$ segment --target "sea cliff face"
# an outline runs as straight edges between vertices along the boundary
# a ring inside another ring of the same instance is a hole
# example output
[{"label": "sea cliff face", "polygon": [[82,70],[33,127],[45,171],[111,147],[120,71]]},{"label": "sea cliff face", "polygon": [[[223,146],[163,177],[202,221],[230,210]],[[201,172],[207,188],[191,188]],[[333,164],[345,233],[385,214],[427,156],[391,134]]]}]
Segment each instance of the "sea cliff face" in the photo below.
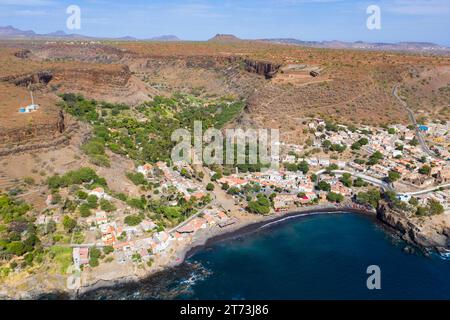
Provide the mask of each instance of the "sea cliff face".
[{"label": "sea cliff face", "polygon": [[377,209],[377,217],[380,221],[398,231],[404,240],[419,247],[429,250],[435,249],[439,251],[447,246],[450,232],[445,225],[436,225],[435,223],[425,219],[421,220],[418,218],[410,217],[406,214],[393,209],[386,203],[381,203]]}]

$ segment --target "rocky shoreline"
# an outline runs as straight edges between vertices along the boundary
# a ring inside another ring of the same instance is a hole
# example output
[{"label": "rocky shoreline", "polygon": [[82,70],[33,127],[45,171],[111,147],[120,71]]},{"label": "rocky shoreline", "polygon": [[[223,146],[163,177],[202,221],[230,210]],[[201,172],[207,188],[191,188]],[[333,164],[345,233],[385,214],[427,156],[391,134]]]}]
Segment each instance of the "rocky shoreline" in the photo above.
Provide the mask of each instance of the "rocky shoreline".
[{"label": "rocky shoreline", "polygon": [[85,295],[91,295],[94,290],[109,288],[116,286],[121,286],[132,285],[144,280],[148,281],[148,279],[162,277],[164,273],[169,273],[184,263],[188,259],[205,248],[219,242],[237,238],[248,235],[262,229],[274,224],[282,223],[286,220],[299,218],[314,215],[332,214],[353,213],[369,215],[375,219],[376,215],[375,211],[357,209],[349,207],[328,206],[319,206],[307,207],[285,212],[276,216],[272,215],[260,218],[255,221],[243,223],[239,223],[220,232],[201,237],[185,248],[184,252],[182,253],[183,257],[180,261],[171,265],[164,269],[157,272],[148,274],[142,277],[136,277],[132,278],[128,277],[113,281],[98,281],[91,285],[84,286],[77,291],[77,293],[73,294],[73,298],[81,298]]},{"label": "rocky shoreline", "polygon": [[[307,207],[281,213],[264,217],[256,217],[255,220],[238,223],[222,230],[203,235],[187,246],[180,254],[183,258],[176,262],[174,262],[160,270],[149,272],[142,275],[129,275],[111,280],[97,279],[96,281],[83,286],[76,290],[55,292],[51,293],[30,293],[29,299],[89,299],[95,295],[94,291],[126,286],[137,286],[143,281],[150,281],[163,278],[165,275],[176,271],[179,272],[178,268],[188,259],[205,248],[219,242],[242,237],[290,219],[295,219],[312,215],[354,213],[368,215],[374,218],[374,220],[387,227],[387,232],[393,232],[409,244],[426,254],[432,252],[439,252],[443,246],[443,238],[436,239],[432,237],[431,238],[422,233],[420,229],[406,217],[392,210],[385,204],[381,204],[377,210],[373,210],[344,206],[340,207],[331,205]],[[16,297],[0,297],[0,299],[6,298],[11,299]]]},{"label": "rocky shoreline", "polygon": [[426,254],[432,253],[433,252],[441,254],[447,252],[446,249],[450,236],[450,229],[443,227],[435,226],[431,227],[426,225],[419,226],[417,222],[408,217],[405,213],[397,211],[389,206],[387,203],[381,203],[377,209],[377,219],[401,236],[402,240],[417,248]]}]

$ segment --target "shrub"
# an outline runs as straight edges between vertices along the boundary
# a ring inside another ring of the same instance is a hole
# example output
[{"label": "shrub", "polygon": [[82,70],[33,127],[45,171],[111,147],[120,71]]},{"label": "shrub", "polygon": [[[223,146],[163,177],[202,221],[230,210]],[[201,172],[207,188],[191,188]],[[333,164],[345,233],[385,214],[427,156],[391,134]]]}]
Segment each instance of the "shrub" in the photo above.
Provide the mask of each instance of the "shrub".
[{"label": "shrub", "polygon": [[140,216],[136,215],[130,215],[126,217],[125,216],[124,222],[129,226],[135,226],[141,223],[142,222],[142,218]]}]

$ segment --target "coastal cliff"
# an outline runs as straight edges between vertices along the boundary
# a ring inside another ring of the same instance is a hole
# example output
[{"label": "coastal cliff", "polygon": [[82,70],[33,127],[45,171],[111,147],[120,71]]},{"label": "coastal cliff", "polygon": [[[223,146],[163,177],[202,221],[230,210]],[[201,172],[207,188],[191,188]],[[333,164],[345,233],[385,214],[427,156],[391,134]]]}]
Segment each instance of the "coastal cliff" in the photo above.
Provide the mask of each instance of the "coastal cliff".
[{"label": "coastal cliff", "polygon": [[430,219],[422,219],[414,217],[410,217],[406,214],[391,208],[386,202],[381,202],[377,210],[377,217],[380,221],[399,232],[404,240],[419,247],[427,250],[434,249],[439,251],[447,246],[447,244],[449,237],[449,230],[443,225],[436,225],[435,223],[431,223]]}]

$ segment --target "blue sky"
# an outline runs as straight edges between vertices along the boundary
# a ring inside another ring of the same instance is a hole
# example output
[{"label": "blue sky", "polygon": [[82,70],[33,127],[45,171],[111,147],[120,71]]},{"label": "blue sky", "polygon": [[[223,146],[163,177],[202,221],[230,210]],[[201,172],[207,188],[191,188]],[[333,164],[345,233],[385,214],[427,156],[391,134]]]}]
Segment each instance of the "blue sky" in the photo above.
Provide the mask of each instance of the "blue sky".
[{"label": "blue sky", "polygon": [[[231,33],[245,39],[289,37],[305,40],[335,40],[354,41],[359,40],[375,42],[428,41],[450,46],[450,0],[222,0],[129,0],[125,1],[83,0],[58,1],[54,0],[0,0],[0,26],[12,25],[21,29],[31,29],[39,33],[45,33],[60,30],[66,31],[67,7],[73,3],[81,8],[81,30],[75,31],[84,35],[116,37],[128,35],[143,38],[166,34],[173,34],[185,40],[205,40],[217,33]],[[366,8],[370,5],[378,5],[381,10],[381,30],[368,30],[366,26],[367,15]]]}]

